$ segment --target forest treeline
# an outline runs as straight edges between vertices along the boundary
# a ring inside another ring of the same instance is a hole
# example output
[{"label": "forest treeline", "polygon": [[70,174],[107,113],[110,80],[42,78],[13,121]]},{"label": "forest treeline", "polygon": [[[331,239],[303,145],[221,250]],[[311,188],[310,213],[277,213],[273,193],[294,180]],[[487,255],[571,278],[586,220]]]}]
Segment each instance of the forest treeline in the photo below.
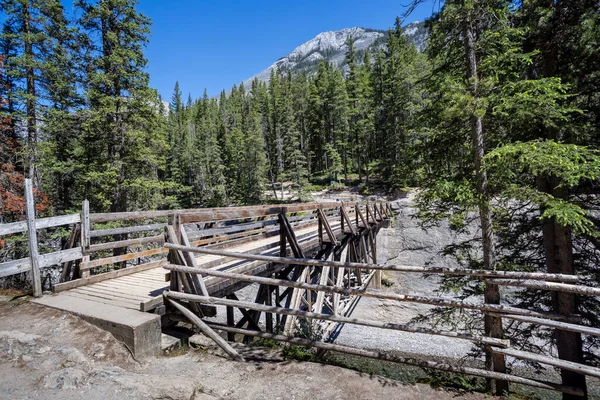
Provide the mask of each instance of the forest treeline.
[{"label": "forest treeline", "polygon": [[143,50],[148,40],[151,21],[136,11],[134,0],[77,1],[75,5],[76,20],[68,21],[60,1],[6,0],[1,3],[6,19],[0,35],[3,127],[2,134],[3,202],[4,218],[18,217],[22,208],[20,180],[10,176],[31,176],[40,195],[40,205],[54,214],[77,209],[84,197],[90,200],[93,211],[121,211],[139,209],[212,206],[259,203],[266,191],[275,193],[286,184],[304,200],[315,181],[322,184],[361,183],[366,188],[374,179],[392,186],[417,185],[412,154],[407,151],[417,109],[422,108],[422,87],[416,83],[427,71],[427,59],[405,40],[399,23],[390,33],[388,45],[357,59],[351,40],[347,56],[349,71],[344,75],[335,65],[323,60],[313,76],[273,71],[268,83],[253,81],[251,87],[235,86],[216,98],[184,99],[178,83],[167,108],[150,85]]},{"label": "forest treeline", "polygon": [[423,86],[417,83],[428,70],[427,56],[418,53],[403,35],[399,22],[390,32],[387,46],[365,53],[358,59],[351,39],[347,56],[349,71],[344,75],[335,65],[323,60],[313,76],[273,70],[268,83],[255,80],[249,87],[235,86],[215,98],[185,99],[178,83],[167,107],[150,85],[143,51],[150,33],[150,21],[135,10],[134,0],[76,1],[75,8],[76,21],[68,21],[60,1],[26,0],[2,0],[2,12],[7,16],[0,38],[2,69],[2,115],[5,122],[2,132],[3,198],[4,218],[17,217],[22,209],[20,180],[8,179],[13,175],[31,177],[38,191],[40,207],[54,214],[78,209],[84,197],[89,199],[93,211],[121,211],[139,209],[200,207],[259,203],[270,191],[275,198],[284,185],[305,201],[316,184],[341,187],[345,183],[360,184],[365,191],[373,181],[392,186],[418,185],[419,174],[413,170],[415,157],[410,150],[414,145],[415,116],[423,106]]},{"label": "forest treeline", "polygon": [[[399,19],[389,32],[387,44],[358,57],[350,39],[345,72],[323,59],[314,75],[273,71],[268,83],[253,81],[250,87],[236,86],[215,98],[186,99],[177,83],[168,108],[149,84],[144,51],[150,32],[150,20],[135,10],[135,0],[76,0],[76,20],[69,21],[59,0],[0,0],[0,10],[5,17],[0,38],[0,164],[1,223],[21,218],[23,177],[34,179],[39,211],[56,214],[79,209],[83,199],[89,198],[93,212],[261,203],[266,193],[281,191],[283,181],[304,200],[315,186],[359,185],[366,193],[375,183],[387,188],[419,187],[418,206],[424,223],[448,219],[455,230],[467,229],[474,217],[481,229],[474,239],[448,249],[464,267],[580,274],[583,283],[598,285],[600,254],[598,179],[600,175],[600,6],[596,0],[547,1],[533,0],[448,0],[426,24],[430,34],[426,50],[420,54],[403,35]],[[488,335],[511,338],[517,347],[538,350],[554,342],[562,359],[598,364],[597,338],[525,324],[502,325],[497,317],[487,316],[483,328]],[[584,324],[600,327],[597,299],[526,289],[506,301],[530,309],[580,315]],[[445,279],[440,290],[454,291],[458,297],[484,296],[488,303],[499,302],[498,287],[457,277]],[[582,387],[582,375],[563,371],[564,384]],[[439,321],[456,324],[449,310],[437,309]],[[475,317],[464,319],[467,328],[473,328]]]}]

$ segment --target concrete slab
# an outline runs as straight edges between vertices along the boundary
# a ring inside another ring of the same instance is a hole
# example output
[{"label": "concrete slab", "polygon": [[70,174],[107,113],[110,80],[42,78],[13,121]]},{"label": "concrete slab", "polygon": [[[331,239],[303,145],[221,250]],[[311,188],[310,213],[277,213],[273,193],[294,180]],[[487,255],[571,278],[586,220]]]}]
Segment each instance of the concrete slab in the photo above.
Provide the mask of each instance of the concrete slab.
[{"label": "concrete slab", "polygon": [[161,316],[100,303],[84,299],[72,297],[65,293],[55,295],[46,295],[38,299],[31,300],[35,303],[71,313],[80,317],[90,323],[109,332],[128,347],[136,358],[140,358],[159,355],[161,348]]}]

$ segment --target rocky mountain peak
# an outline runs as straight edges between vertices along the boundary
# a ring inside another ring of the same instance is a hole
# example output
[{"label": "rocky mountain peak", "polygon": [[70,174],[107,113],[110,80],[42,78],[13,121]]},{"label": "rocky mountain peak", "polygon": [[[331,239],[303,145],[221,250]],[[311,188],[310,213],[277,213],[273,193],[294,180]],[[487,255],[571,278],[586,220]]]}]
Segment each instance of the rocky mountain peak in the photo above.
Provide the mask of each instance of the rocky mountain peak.
[{"label": "rocky mountain peak", "polygon": [[[355,48],[357,52],[357,58],[361,58],[367,49],[374,49],[385,44],[387,35],[385,31],[376,30],[359,27],[354,27],[335,31],[322,32],[312,39],[295,48],[292,52],[278,60],[265,70],[244,82],[245,87],[250,87],[251,82],[256,78],[262,81],[268,81],[272,70],[278,69],[288,72],[302,72],[313,73],[317,68],[319,61],[323,59],[333,63],[342,70],[345,68],[345,54],[347,50],[347,41],[351,36],[355,41]],[[414,22],[403,27],[405,34],[420,50],[424,48],[427,33],[422,22]]]}]

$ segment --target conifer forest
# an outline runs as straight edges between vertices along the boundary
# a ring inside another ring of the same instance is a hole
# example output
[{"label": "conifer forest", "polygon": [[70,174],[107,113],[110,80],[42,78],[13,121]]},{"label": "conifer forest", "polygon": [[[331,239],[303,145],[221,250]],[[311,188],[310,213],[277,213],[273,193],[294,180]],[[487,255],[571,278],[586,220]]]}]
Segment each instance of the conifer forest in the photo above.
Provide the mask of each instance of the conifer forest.
[{"label": "conifer forest", "polygon": [[[476,238],[447,250],[466,268],[581,274],[592,287],[600,280],[600,197],[600,3],[596,0],[447,0],[426,23],[429,40],[421,52],[404,36],[402,19],[391,16],[385,43],[359,52],[349,39],[344,68],[322,59],[313,73],[273,70],[269,80],[226,87],[219,96],[189,97],[175,80],[171,99],[163,99],[150,87],[144,50],[150,38],[151,20],[136,10],[136,0],[76,0],[76,19],[69,19],[59,0],[0,0],[0,12],[4,17],[0,40],[0,224],[24,219],[23,179],[33,179],[39,215],[48,216],[79,211],[85,198],[94,212],[213,207],[282,201],[284,186],[299,201],[311,201],[311,191],[353,188],[365,195],[417,188],[419,215],[425,225],[446,219],[459,232],[475,221],[481,227]],[[575,296],[528,289],[516,294],[513,304],[530,308],[553,307],[564,313],[580,313],[586,325],[600,327],[600,302],[591,296],[576,304]],[[564,331],[555,339],[562,358],[599,365],[597,338]],[[482,294],[491,303],[500,296],[495,285],[485,287],[467,277],[448,277],[439,290],[453,291],[463,298]],[[527,331],[523,324],[509,325],[506,335],[526,349],[545,345],[544,331]],[[485,330],[503,329],[487,316]],[[434,317],[447,321],[449,311],[441,308]],[[537,334],[543,341],[529,340]]]}]

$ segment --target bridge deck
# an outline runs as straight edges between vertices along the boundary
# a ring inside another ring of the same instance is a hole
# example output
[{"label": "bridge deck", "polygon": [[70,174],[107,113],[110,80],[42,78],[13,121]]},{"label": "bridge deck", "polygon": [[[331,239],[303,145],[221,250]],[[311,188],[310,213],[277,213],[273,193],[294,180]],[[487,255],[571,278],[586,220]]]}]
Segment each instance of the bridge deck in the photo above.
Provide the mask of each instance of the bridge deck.
[{"label": "bridge deck", "polygon": [[[149,311],[163,303],[162,292],[169,289],[169,283],[165,281],[166,272],[161,266],[151,269],[67,290],[56,295],[71,299],[76,301],[81,299],[116,307],[144,311]],[[234,259],[211,255],[202,255],[195,258],[199,267],[259,275],[273,270],[269,263]],[[227,250],[235,252],[271,255],[279,256],[279,235],[272,236],[236,245],[228,245]],[[319,244],[317,224],[297,229],[295,231],[299,243],[304,252],[308,253],[315,250]],[[222,296],[240,289],[239,284],[222,278],[210,277],[204,280],[210,295]],[[330,224],[336,235],[341,233],[340,222]]]}]

